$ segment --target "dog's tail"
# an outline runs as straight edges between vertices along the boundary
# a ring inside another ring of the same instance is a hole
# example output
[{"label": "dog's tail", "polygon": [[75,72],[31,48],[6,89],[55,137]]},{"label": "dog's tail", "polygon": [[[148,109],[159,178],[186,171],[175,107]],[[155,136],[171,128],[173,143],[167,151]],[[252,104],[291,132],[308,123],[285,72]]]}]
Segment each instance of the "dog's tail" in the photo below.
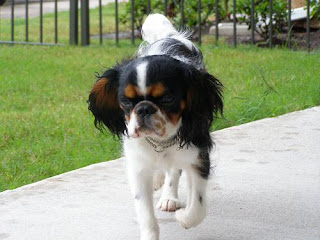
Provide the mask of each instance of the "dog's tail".
[{"label": "dog's tail", "polygon": [[179,33],[165,16],[161,14],[150,14],[146,19],[143,24],[141,32],[143,40],[151,44],[159,40],[170,36],[173,35],[179,34]]},{"label": "dog's tail", "polygon": [[166,55],[190,65],[191,65],[200,70],[204,70],[204,65],[202,55],[201,53],[189,39],[191,35],[191,32],[185,31],[178,31],[164,15],[160,14],[150,14],[146,19],[142,27],[141,33],[144,41],[140,45],[137,52],[137,56],[140,57],[156,55]]}]

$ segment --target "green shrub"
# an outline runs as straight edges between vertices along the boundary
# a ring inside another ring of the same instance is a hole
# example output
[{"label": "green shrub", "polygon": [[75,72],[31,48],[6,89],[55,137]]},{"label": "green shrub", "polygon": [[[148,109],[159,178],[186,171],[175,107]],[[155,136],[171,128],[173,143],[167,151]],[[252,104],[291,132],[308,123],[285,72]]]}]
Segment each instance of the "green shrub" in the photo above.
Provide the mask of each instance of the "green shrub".
[{"label": "green shrub", "polygon": [[[184,8],[185,26],[188,28],[192,28],[198,25],[197,1],[193,0],[184,0]],[[136,29],[141,29],[143,22],[147,14],[147,5],[145,0],[134,0],[134,11],[135,19],[134,24]],[[169,19],[172,21],[175,26],[181,26],[181,9],[180,0],[172,0],[167,2]],[[215,10],[215,1],[209,0],[202,0],[201,23],[203,26],[209,23],[210,15],[211,17]],[[164,6],[163,1],[158,0],[156,1],[151,1],[151,13],[164,13]],[[131,2],[126,2],[126,12],[120,17],[120,21],[125,24],[128,24],[130,21],[131,7]],[[224,7],[222,1],[219,1],[219,19],[226,19],[226,12]],[[228,0],[224,1],[228,3]]]},{"label": "green shrub", "polygon": [[[270,9],[269,0],[255,0],[255,6],[254,19],[255,23],[259,22],[263,23],[256,26],[255,31],[264,39],[268,39],[269,31],[269,23]],[[273,2],[273,31],[275,35],[281,32],[284,32],[287,25],[287,0],[278,0]],[[243,14],[243,17],[240,17],[238,20],[247,24],[250,30],[252,28],[251,23],[251,0],[237,0],[237,12]]]},{"label": "green shrub", "polygon": [[318,0],[311,0],[310,4],[312,8],[311,15],[311,17],[316,16],[317,16],[317,17],[320,22],[320,1]]}]

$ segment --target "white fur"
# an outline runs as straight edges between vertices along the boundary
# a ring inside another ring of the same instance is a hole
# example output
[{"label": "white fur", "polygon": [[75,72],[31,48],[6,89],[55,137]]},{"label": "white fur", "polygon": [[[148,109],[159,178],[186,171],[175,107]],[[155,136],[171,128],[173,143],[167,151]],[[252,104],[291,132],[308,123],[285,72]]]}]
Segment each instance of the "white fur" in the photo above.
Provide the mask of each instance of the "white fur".
[{"label": "white fur", "polygon": [[178,198],[178,186],[180,177],[180,173],[179,170],[173,168],[166,171],[166,173],[162,195],[157,205],[157,208],[163,211],[171,211],[169,212],[175,211],[181,207],[181,203],[179,199]]},{"label": "white fur", "polygon": [[202,57],[199,51],[199,56],[193,57],[180,55],[175,52],[175,46],[171,45],[170,47],[165,48],[161,47],[169,40],[174,39],[178,41],[187,47],[190,51],[196,48],[194,44],[189,40],[191,33],[187,31],[180,32],[176,30],[169,20],[164,16],[160,14],[150,14],[146,19],[142,27],[142,37],[144,41],[139,47],[137,55],[140,57],[156,55],[166,55],[185,63],[193,66],[199,70],[204,70],[204,65]]},{"label": "white fur", "polygon": [[163,185],[165,180],[165,174],[162,170],[158,170],[154,172],[153,181],[153,186],[155,191],[159,190]]},{"label": "white fur", "polygon": [[146,93],[146,82],[147,70],[148,62],[143,62],[139,64],[136,69],[137,71],[137,78],[139,89],[144,96]]},{"label": "white fur", "polygon": [[140,128],[139,127],[137,120],[137,116],[133,110],[130,116],[130,120],[127,124],[128,135],[131,137],[137,137],[136,133],[136,129]]},{"label": "white fur", "polygon": [[178,34],[178,32],[173,26],[171,23],[164,15],[160,14],[150,14],[146,19],[142,27],[142,36],[143,40],[149,42],[147,43],[151,44],[160,39],[162,39],[166,37],[171,34]]},{"label": "white fur", "polygon": [[[177,151],[177,145],[167,148],[164,152],[158,153],[146,142],[144,138],[124,138],[124,152],[126,157],[129,180],[133,196],[135,197],[136,210],[141,232],[141,240],[155,240],[159,239],[159,228],[154,214],[153,203],[153,181],[152,181],[154,170],[163,169],[167,172],[163,192],[158,204],[160,210],[171,211],[177,210],[181,205],[178,196],[178,184],[180,175],[177,169],[183,169],[187,175],[187,179],[189,179],[189,192],[186,207],[181,209],[176,212],[176,218],[183,228],[189,228],[194,227],[201,223],[205,216],[206,210],[205,196],[206,192],[206,180],[200,177],[194,166],[198,163],[198,158],[199,150],[195,147],[191,146]],[[199,194],[202,198],[202,204],[199,200]]]},{"label": "white fur", "polygon": [[[176,135],[181,125],[181,120],[174,126],[159,109],[155,114],[158,117],[165,119],[165,135],[159,135],[156,130],[145,132],[140,132],[137,119],[138,117],[133,110],[130,117],[130,121],[127,124],[128,133],[129,137],[124,137],[124,151],[127,165],[129,182],[135,201],[136,211],[140,227],[141,235],[140,240],[159,240],[159,227],[155,215],[153,205],[153,193],[154,189],[158,189],[163,185],[163,192],[157,206],[160,210],[167,211],[176,211],[176,218],[183,228],[188,228],[196,226],[204,219],[206,211],[205,195],[207,180],[202,178],[197,171],[195,167],[199,162],[199,149],[192,145],[179,149],[178,144],[165,148],[163,152],[156,152],[152,146],[145,140],[145,136],[151,136],[159,141],[165,141]],[[168,54],[171,50],[167,48],[167,53],[161,50],[161,46],[167,38],[174,38],[182,43],[190,49],[194,47],[193,43],[187,39],[186,33],[180,33],[175,29],[167,18],[160,14],[153,14],[148,16],[142,27],[142,34],[143,38],[146,42],[141,45],[138,51],[138,57]],[[179,169],[181,169],[186,173],[189,187],[187,203],[186,207],[179,209],[181,205],[178,195],[178,187],[180,175]],[[142,62],[137,67],[137,71],[138,87],[143,94],[146,94],[146,74],[148,67],[148,62]],[[193,59],[187,59],[180,56],[172,55],[169,56],[195,66],[200,70],[203,66],[202,58],[196,59],[198,63],[193,63]],[[165,172],[165,179],[163,184],[163,172]],[[154,173],[156,173],[156,179],[153,180]]]}]

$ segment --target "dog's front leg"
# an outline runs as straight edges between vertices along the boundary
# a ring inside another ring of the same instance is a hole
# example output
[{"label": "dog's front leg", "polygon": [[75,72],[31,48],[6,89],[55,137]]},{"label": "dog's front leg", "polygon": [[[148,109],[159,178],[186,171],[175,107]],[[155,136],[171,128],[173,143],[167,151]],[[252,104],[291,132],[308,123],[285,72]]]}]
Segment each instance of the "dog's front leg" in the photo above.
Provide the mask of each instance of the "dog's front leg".
[{"label": "dog's front leg", "polygon": [[129,181],[131,188],[135,201],[135,205],[138,221],[140,225],[141,240],[159,240],[159,229],[157,221],[155,217],[153,205],[153,173],[150,169],[142,168],[137,168],[134,164],[130,164],[128,170],[129,177]]},{"label": "dog's front leg", "polygon": [[181,209],[176,212],[176,218],[181,225],[183,227],[187,229],[199,225],[205,217],[206,213],[206,193],[207,179],[203,178],[195,168],[192,166],[185,170],[187,176],[189,187],[188,199],[186,208]]}]

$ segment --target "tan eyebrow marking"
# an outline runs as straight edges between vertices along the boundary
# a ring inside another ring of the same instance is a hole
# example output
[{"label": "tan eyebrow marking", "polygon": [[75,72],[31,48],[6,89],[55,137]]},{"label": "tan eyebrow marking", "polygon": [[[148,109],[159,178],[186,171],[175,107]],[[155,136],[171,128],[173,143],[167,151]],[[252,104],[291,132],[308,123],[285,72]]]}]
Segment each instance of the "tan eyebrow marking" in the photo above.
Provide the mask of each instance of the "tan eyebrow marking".
[{"label": "tan eyebrow marking", "polygon": [[159,82],[154,84],[153,85],[148,87],[147,90],[147,94],[152,96],[153,97],[159,97],[163,95],[165,91],[165,88],[162,83]]},{"label": "tan eyebrow marking", "polygon": [[137,86],[131,85],[133,84],[129,84],[125,87],[124,92],[124,96],[128,98],[133,98],[139,95],[142,95]]}]

